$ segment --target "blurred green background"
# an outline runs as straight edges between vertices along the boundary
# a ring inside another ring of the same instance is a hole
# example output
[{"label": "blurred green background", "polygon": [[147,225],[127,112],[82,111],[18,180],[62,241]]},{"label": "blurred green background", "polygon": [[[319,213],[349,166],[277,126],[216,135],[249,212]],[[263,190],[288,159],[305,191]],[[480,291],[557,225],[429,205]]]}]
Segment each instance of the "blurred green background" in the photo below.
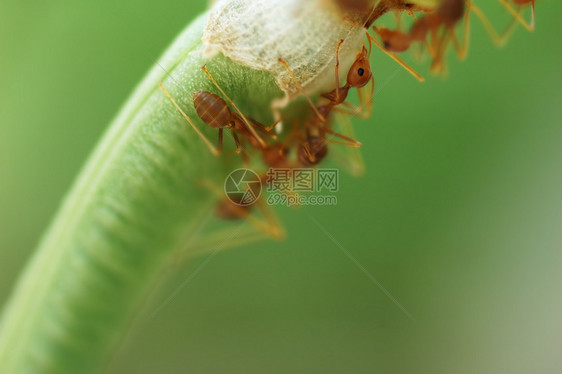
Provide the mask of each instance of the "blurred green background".
[{"label": "blurred green background", "polygon": [[[266,242],[217,254],[153,319],[139,322],[108,368],[109,373],[549,373],[562,371],[562,95],[561,2],[545,1],[537,3],[537,30],[532,35],[519,28],[511,42],[501,51],[493,47],[474,18],[471,51],[465,63],[450,58],[450,75],[420,84],[377,50],[371,58],[378,87],[372,119],[354,121],[367,166],[366,177],[341,176],[338,206],[279,210],[290,236],[284,243]],[[205,1],[123,2],[52,1],[47,3],[0,1],[0,305],[8,298],[11,287],[78,172],[113,116],[165,47],[206,5]],[[177,270],[152,299],[148,314],[206,260],[204,256]],[[411,320],[308,218],[310,214],[417,319]],[[478,1],[497,25],[505,25],[509,17],[496,2]]]}]

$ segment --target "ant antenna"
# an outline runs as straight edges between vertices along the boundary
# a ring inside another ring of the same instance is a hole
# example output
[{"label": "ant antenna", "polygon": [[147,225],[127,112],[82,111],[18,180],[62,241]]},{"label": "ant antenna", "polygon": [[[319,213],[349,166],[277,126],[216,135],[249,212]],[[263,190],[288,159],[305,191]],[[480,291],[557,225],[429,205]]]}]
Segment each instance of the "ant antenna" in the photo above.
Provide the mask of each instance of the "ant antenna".
[{"label": "ant antenna", "polygon": [[[369,57],[370,59],[370,57],[372,53],[372,42],[370,38],[367,38],[369,45],[368,59]],[[368,30],[365,30],[367,36],[369,35],[368,32]]]},{"label": "ant antenna", "polygon": [[342,38],[338,44],[336,51],[336,63],[335,67],[336,87],[336,98],[339,100],[340,81],[339,76],[339,63],[340,65],[339,58],[339,54],[340,48],[344,41]]},{"label": "ant antenna", "polygon": [[215,148],[205,135],[198,129],[190,118],[180,107],[164,87],[162,83],[159,83],[159,86],[168,98],[192,127],[196,133],[200,136],[210,150],[215,156],[219,156],[221,152]]},{"label": "ant antenna", "polygon": [[412,75],[421,82],[424,82],[425,80],[423,77],[407,64],[395,54],[389,52],[381,45],[379,43],[376,39],[367,32],[367,37],[369,41],[373,43],[386,54],[394,60],[399,64]]}]

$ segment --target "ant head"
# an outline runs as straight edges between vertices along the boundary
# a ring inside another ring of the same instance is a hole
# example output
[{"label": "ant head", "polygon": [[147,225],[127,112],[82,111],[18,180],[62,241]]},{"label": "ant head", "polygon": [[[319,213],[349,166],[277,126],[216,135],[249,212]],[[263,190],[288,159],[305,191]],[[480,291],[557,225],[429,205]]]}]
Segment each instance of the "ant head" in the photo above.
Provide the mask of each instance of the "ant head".
[{"label": "ant head", "polygon": [[349,86],[359,88],[363,87],[371,80],[372,74],[368,57],[368,51],[364,46],[362,52],[360,53],[349,71],[347,78],[347,82]]}]

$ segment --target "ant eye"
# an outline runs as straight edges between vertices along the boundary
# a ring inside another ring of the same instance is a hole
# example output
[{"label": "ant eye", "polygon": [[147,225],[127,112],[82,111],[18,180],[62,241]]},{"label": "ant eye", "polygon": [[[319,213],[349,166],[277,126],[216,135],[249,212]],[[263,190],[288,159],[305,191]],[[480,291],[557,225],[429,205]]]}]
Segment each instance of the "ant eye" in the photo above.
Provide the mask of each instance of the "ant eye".
[{"label": "ant eye", "polygon": [[350,87],[354,87],[359,88],[364,86],[368,83],[371,78],[372,74],[370,68],[369,62],[363,58],[359,58],[352,66],[348,73],[347,82]]}]

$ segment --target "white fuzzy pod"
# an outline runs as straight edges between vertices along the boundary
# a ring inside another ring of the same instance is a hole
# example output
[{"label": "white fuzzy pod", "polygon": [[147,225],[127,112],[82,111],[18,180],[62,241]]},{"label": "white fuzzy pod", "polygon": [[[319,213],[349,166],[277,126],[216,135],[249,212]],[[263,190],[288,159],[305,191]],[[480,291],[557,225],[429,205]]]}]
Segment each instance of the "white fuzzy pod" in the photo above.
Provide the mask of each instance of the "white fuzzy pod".
[{"label": "white fuzzy pod", "polygon": [[[286,69],[277,59],[282,58],[287,61],[296,77],[308,93],[325,92],[336,87],[334,72],[336,49],[340,40],[344,40],[340,53],[340,77],[344,79],[351,65],[362,48],[365,38],[364,24],[369,15],[345,13],[333,0],[219,0],[212,8],[203,38],[206,56],[211,56],[220,52],[239,64],[271,73],[275,78],[278,86],[284,91],[289,99],[299,93],[298,88]],[[287,104],[285,100],[277,106]]]}]

